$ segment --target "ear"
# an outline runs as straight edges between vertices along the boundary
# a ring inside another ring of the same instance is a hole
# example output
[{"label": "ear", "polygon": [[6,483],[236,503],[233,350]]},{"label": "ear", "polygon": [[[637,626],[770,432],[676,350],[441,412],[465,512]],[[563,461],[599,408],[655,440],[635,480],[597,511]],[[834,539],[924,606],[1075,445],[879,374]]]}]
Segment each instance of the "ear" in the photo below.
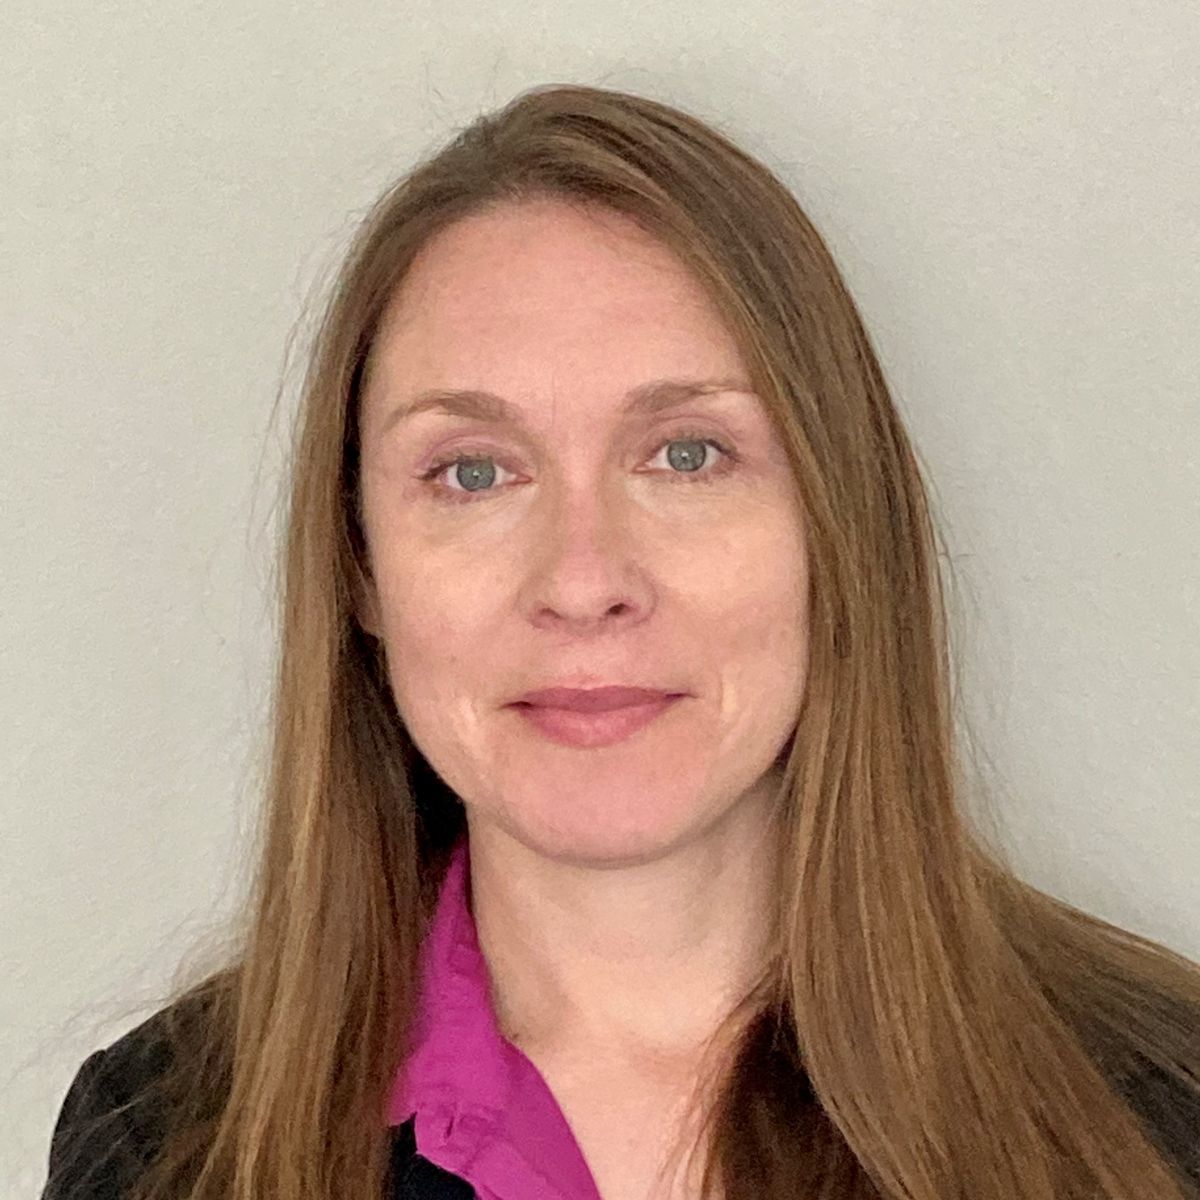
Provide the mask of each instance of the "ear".
[{"label": "ear", "polygon": [[352,581],[354,616],[360,626],[369,634],[378,639],[382,638],[382,623],[380,619],[380,608],[377,589],[371,576],[361,564],[356,562]]}]

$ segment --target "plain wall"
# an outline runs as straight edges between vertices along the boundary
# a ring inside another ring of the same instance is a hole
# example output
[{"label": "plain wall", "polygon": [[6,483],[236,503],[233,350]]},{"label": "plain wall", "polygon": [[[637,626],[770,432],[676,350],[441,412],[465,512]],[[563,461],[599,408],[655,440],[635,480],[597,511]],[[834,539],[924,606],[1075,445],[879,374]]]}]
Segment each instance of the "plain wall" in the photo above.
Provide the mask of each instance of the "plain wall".
[{"label": "plain wall", "polygon": [[0,1196],[35,1197],[43,1183],[51,1124],[81,1058],[134,1025],[194,941],[234,907],[243,885],[273,647],[269,588],[279,467],[297,390],[283,352],[358,220],[385,184],[479,113],[540,82],[579,82],[643,92],[713,120],[784,177],[829,243],[857,300],[930,479],[954,574],[964,718],[987,761],[1008,846],[1025,877],[1058,896],[1199,957],[1200,645],[1200,218],[1200,14],[1181,2],[974,5],[934,0],[797,3],[430,3],[74,4],[6,0],[0,68],[0,386],[3,837],[0,841]]}]

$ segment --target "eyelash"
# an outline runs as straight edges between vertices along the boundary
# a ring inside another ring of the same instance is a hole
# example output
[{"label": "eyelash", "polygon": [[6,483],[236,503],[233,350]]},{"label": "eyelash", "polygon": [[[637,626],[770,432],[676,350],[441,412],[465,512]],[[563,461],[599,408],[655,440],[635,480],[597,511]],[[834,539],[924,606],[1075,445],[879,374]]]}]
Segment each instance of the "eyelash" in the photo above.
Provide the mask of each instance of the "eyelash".
[{"label": "eyelash", "polygon": [[[715,448],[723,457],[713,469],[706,469],[708,464],[693,472],[667,471],[672,483],[710,483],[724,476],[740,462],[740,456],[730,447],[720,440],[700,432],[677,432],[657,445],[653,457],[666,446],[677,441],[696,441]],[[459,491],[436,484],[436,478],[448,468],[464,461],[478,458],[491,459],[496,457],[486,451],[473,452],[467,448],[441,458],[420,475],[421,480],[430,484],[434,491],[435,499],[442,503],[456,504],[473,503],[496,493],[498,489],[494,487],[473,493]]]}]

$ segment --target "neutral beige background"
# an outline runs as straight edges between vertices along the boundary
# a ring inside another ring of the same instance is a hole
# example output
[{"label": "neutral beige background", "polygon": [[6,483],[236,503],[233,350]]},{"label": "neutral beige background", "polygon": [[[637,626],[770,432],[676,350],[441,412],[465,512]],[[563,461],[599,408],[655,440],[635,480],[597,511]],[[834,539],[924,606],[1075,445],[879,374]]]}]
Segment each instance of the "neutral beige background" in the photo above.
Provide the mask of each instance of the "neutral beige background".
[{"label": "neutral beige background", "polygon": [[964,713],[987,761],[1007,839],[1025,876],[1069,900],[1200,957],[1200,818],[1197,814],[1200,544],[1200,201],[1200,15],[1182,0],[1052,6],[1030,0],[981,5],[935,0],[501,3],[121,3],[6,0],[0,66],[0,265],[0,385],[3,836],[0,840],[0,1196],[35,1197],[42,1185],[50,1126],[78,1062],[134,1024],[193,939],[231,908],[239,891],[271,652],[267,587],[280,449],[296,392],[283,349],[312,289],[321,287],[359,216],[387,181],[477,113],[540,81],[577,81],[645,91],[717,122],[784,176],[828,240],[862,309],[933,483],[955,566]]}]

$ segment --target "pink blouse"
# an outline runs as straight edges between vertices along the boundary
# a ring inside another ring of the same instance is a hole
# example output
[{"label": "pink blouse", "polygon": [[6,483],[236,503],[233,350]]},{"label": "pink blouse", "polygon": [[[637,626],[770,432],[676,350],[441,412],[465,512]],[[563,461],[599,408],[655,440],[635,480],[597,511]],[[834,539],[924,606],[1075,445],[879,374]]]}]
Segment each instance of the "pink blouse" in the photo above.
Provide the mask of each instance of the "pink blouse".
[{"label": "pink blouse", "polygon": [[470,867],[467,836],[465,832],[454,848],[422,955],[421,997],[415,1051],[395,1080],[388,1107],[388,1125],[401,1125],[416,1113],[414,1132],[418,1154],[469,1182],[481,1200],[601,1200],[597,1185],[562,1110],[536,1066],[500,1032],[490,998],[488,968],[480,949],[470,902]]}]

